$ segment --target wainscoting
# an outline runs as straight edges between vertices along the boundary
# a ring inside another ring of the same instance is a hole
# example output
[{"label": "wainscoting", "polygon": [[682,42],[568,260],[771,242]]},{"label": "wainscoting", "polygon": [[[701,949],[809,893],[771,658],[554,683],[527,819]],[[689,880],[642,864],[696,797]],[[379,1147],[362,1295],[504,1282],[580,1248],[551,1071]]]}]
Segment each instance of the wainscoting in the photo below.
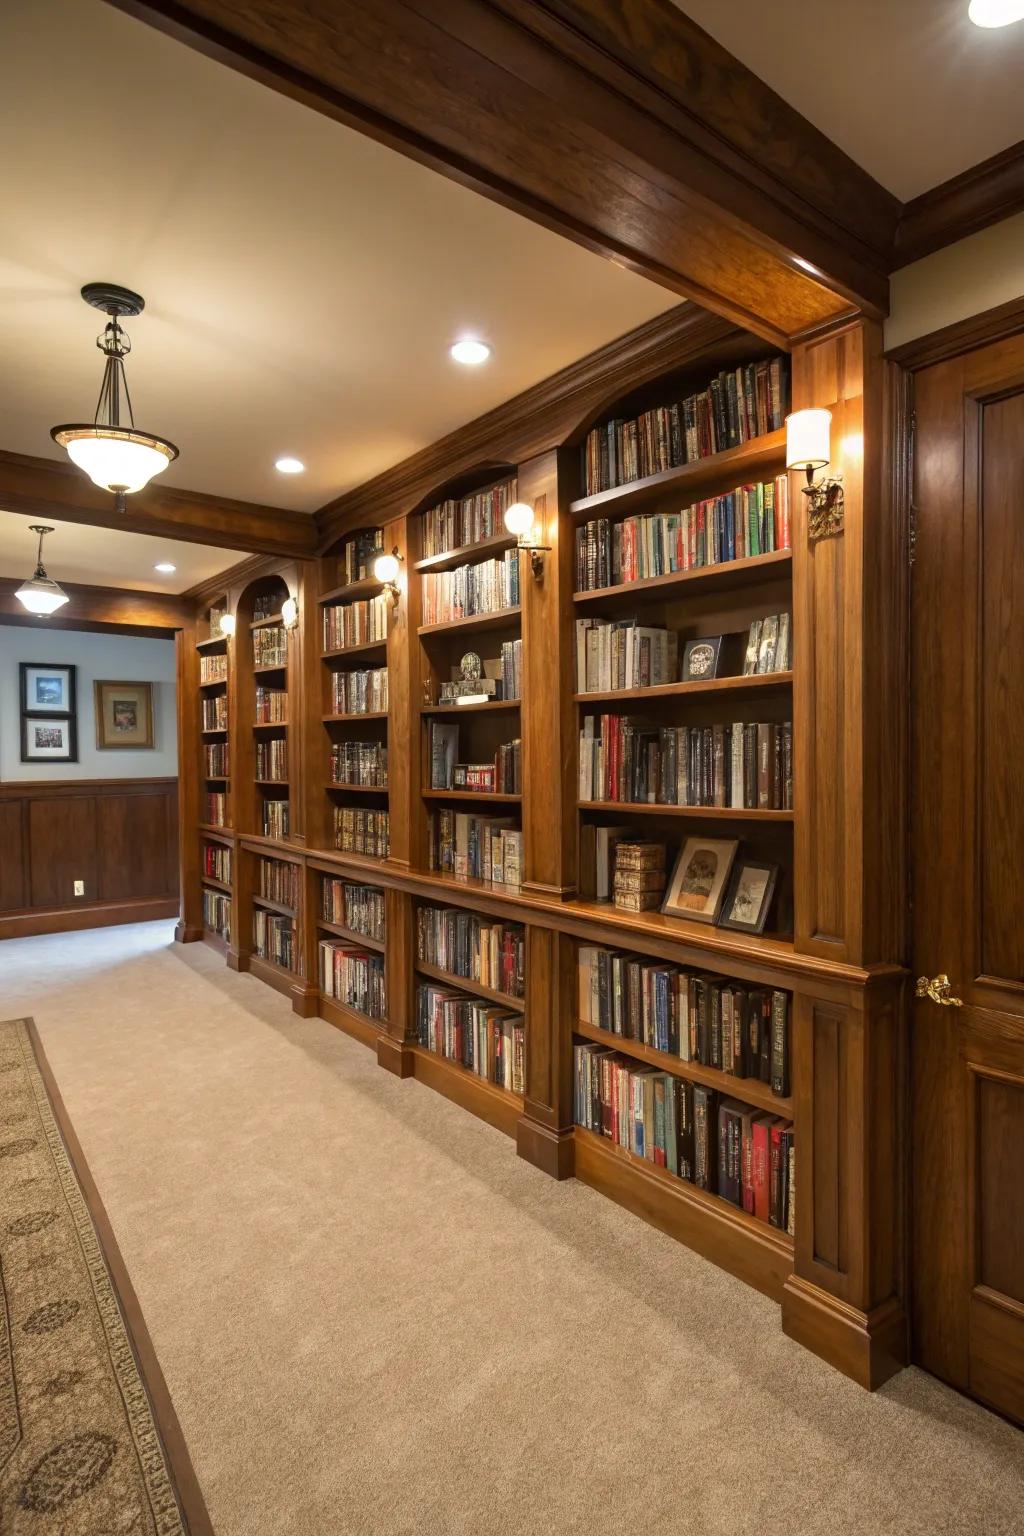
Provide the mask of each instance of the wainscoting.
[{"label": "wainscoting", "polygon": [[[175,916],[178,909],[178,799],[176,778],[0,783],[0,939]],[[75,896],[75,881],[83,882],[84,894]]]}]

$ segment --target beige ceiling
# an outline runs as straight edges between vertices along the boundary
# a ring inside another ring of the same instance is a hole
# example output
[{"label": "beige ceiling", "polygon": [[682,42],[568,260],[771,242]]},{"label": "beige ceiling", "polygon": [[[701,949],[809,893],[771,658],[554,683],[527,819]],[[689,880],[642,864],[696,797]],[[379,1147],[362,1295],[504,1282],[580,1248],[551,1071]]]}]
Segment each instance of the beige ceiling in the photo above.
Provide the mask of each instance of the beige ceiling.
[{"label": "beige ceiling", "polygon": [[967,19],[968,0],[675,0],[679,7],[899,198],[908,200],[1024,138],[1024,21],[996,30],[980,29]]},{"label": "beige ceiling", "polygon": [[[38,539],[29,526],[37,521],[55,530],[44,539],[43,556],[48,575],[62,584],[68,582],[177,594],[246,558],[244,552],[219,549],[114,530],[60,522],[50,518],[32,518],[0,510],[0,577],[23,579],[33,575]],[[173,575],[155,572],[155,563],[167,561],[177,566]]]},{"label": "beige ceiling", "polygon": [[[0,21],[0,448],[59,457],[48,435],[52,423],[92,417],[100,374],[97,316],[77,296],[82,282],[108,279],[135,288],[147,298],[146,312],[128,327],[134,350],[127,370],[139,425],[168,435],[182,451],[165,481],[198,490],[309,511],[580,356],[678,303],[678,297],[385,148],[242,77],[97,0],[5,0]],[[464,330],[481,332],[494,348],[492,362],[473,372],[450,362],[447,346]],[[307,474],[285,478],[272,467],[282,453],[305,460]]]}]

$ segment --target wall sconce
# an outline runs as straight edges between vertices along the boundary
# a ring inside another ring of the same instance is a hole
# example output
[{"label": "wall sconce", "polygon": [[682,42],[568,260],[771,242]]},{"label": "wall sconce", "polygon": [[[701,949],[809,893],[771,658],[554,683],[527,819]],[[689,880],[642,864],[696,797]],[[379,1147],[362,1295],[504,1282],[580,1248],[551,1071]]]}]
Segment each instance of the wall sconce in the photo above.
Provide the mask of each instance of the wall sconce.
[{"label": "wall sconce", "polygon": [[531,566],[534,577],[539,579],[543,571],[543,553],[549,552],[550,547],[539,544],[533,536],[535,521],[535,509],[525,502],[516,502],[509,506],[504,513],[504,521],[507,531],[516,536],[518,549],[529,551],[531,558]]},{"label": "wall sconce", "polygon": [[396,544],[390,554],[381,554],[376,558],[373,569],[374,577],[382,583],[384,589],[388,594],[392,606],[396,606],[402,593],[398,579],[402,560]]},{"label": "wall sconce", "polygon": [[236,629],[236,619],[234,614],[230,613],[225,613],[221,615],[219,622],[220,633],[227,637],[233,636]]},{"label": "wall sconce", "polygon": [[282,604],[281,611],[282,622],[286,628],[291,629],[298,623],[298,607],[296,599],[290,595]]},{"label": "wall sconce", "polygon": [[808,500],[808,532],[811,539],[832,536],[842,531],[844,523],[844,494],[840,474],[814,482],[815,471],[826,467],[830,461],[830,434],[831,414],[827,409],[813,408],[795,412],[786,417],[786,469],[805,470],[807,483],[802,489]]}]

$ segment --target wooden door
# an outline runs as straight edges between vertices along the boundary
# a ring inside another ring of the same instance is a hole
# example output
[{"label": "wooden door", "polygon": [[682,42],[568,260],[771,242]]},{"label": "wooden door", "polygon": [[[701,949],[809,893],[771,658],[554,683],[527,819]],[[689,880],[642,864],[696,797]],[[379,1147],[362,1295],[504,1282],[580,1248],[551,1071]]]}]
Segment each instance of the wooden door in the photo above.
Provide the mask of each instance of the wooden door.
[{"label": "wooden door", "polygon": [[912,803],[910,808],[915,978],[948,975],[951,993],[963,1006],[915,1000],[912,1027],[912,1247],[914,1352],[922,1366],[1016,1420],[1024,1423],[1024,338],[1016,338],[923,370],[915,378],[915,536],[912,575]]}]

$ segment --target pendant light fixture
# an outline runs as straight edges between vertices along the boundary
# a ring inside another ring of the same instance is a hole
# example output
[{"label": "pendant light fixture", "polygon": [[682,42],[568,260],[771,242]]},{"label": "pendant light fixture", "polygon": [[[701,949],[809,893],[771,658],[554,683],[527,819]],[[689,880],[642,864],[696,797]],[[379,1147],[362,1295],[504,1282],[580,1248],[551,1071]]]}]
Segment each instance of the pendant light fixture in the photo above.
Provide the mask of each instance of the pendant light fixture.
[{"label": "pendant light fixture", "polygon": [[[141,296],[111,283],[92,283],[82,287],[81,296],[91,306],[107,314],[108,323],[96,343],[106,360],[93,423],[66,424],[52,428],[51,436],[98,487],[114,493],[118,511],[125,511],[125,495],[143,489],[153,476],[163,471],[178,455],[178,448],[164,438],[136,429],[123,361],[130,350],[130,340],[119,324],[121,317],[141,314],[145,304]],[[122,394],[128,417],[127,424],[121,421]]]},{"label": "pendant light fixture", "polygon": [[43,537],[54,529],[50,525],[30,525],[30,529],[39,535],[36,571],[33,577],[25,581],[16,591],[15,595],[29,613],[38,616],[48,616],[68,602],[69,598],[56,581],[48,577],[42,561],[42,547]]}]

